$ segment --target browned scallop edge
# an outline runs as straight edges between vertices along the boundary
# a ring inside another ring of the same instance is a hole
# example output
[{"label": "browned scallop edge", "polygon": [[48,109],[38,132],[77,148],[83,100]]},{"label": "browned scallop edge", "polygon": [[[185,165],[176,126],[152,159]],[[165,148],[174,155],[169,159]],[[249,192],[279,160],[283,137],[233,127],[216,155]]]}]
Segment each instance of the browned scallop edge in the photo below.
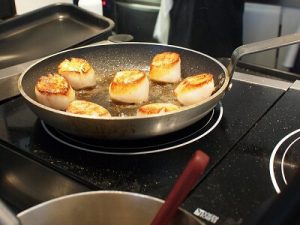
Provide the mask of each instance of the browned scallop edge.
[{"label": "browned scallop edge", "polygon": [[181,92],[185,92],[199,88],[203,87],[204,86],[213,80],[213,75],[209,73],[202,73],[204,74],[193,75],[195,76],[199,76],[203,75],[205,76],[200,82],[195,84],[191,84],[188,80],[189,77],[183,80],[179,85],[183,85],[182,86]]},{"label": "browned scallop edge", "polygon": [[[70,74],[68,73],[76,75],[77,74],[88,74],[92,69],[93,71],[93,68],[89,63],[87,60],[80,58],[75,58],[73,57],[69,59],[66,59],[59,64],[58,67],[58,73],[61,74]],[[63,63],[67,60],[70,64],[72,61],[73,60],[81,60],[88,65],[89,69],[86,71],[82,71],[82,73],[77,71],[75,71],[63,70],[62,67]]]},{"label": "browned scallop edge", "polygon": [[158,105],[154,106],[156,105],[151,104],[149,105],[145,105],[139,108],[138,111],[144,114],[155,114],[160,113],[164,108],[165,112],[169,112],[174,111],[179,109],[179,106],[178,109],[169,110],[169,109],[170,108],[165,105],[161,105],[161,107],[158,107]]},{"label": "browned scallop edge", "polygon": [[75,71],[70,71],[62,70],[58,69],[58,74],[62,75],[63,76],[65,75],[68,76],[66,75],[71,76],[85,76],[92,72],[93,72],[93,68],[92,67],[87,71],[82,73]]},{"label": "browned scallop edge", "polygon": [[125,84],[122,82],[117,82],[113,80],[110,85],[110,88],[113,93],[122,94],[132,90],[135,90],[139,88],[139,84],[142,82],[147,78],[145,73],[142,71],[138,71],[140,72],[144,75],[142,76],[136,80],[133,81],[129,83]]},{"label": "browned scallop edge", "polygon": [[143,106],[139,108],[138,111],[144,114],[150,114],[148,115],[152,114],[156,114],[159,113],[162,109],[162,107],[155,107]]},{"label": "browned scallop edge", "polygon": [[[110,115],[109,111],[103,107],[94,103],[90,105],[87,105],[90,103],[88,103],[84,106],[87,108],[79,108],[75,106],[71,105],[72,103],[67,107],[66,112],[72,113],[80,115],[89,115],[93,114],[90,112],[94,112],[98,114],[98,116],[103,116]],[[84,102],[83,104],[85,104]]]},{"label": "browned scallop edge", "polygon": [[52,93],[51,88],[46,90],[41,90],[43,89],[38,88],[38,84],[42,78],[40,77],[37,82],[35,86],[35,89],[39,92],[44,95],[50,96],[51,95],[63,95],[68,96],[69,92],[72,90],[70,85],[65,79],[67,86],[67,87],[61,89],[60,87],[59,92],[53,92]]},{"label": "browned scallop edge", "polygon": [[166,52],[166,54],[175,54],[177,55],[176,60],[170,63],[158,66],[154,65],[153,66],[153,61],[154,61],[156,56],[155,55],[150,65],[150,73],[151,71],[151,70],[156,69],[169,69],[173,67],[175,67],[173,66],[180,62],[180,55],[178,53],[170,52]]}]

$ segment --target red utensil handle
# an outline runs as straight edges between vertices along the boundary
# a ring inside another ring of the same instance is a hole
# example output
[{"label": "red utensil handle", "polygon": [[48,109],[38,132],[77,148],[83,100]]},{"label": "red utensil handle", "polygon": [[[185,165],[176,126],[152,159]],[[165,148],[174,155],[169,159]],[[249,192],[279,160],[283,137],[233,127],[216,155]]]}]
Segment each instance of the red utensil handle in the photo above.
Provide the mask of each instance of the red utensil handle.
[{"label": "red utensil handle", "polygon": [[203,174],[209,162],[209,156],[200,150],[197,150],[183,171],[179,178],[176,182],[171,191],[167,197],[164,204],[161,207],[159,211],[156,215],[151,224],[152,225],[167,225],[171,220],[175,214],[178,208],[192,189],[197,183],[199,179]]}]

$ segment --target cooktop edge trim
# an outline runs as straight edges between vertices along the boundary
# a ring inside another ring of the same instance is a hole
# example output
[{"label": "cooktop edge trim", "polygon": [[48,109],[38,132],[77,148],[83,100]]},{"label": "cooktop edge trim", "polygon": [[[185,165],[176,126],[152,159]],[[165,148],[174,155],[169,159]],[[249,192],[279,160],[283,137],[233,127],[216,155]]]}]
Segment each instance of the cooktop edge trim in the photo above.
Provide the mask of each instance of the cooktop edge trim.
[{"label": "cooktop edge trim", "polygon": [[244,82],[253,84],[258,85],[280,89],[285,91],[293,84],[292,82],[279,80],[269,78],[265,77],[260,77],[260,76],[243,73],[239,72],[235,72],[232,79]]}]

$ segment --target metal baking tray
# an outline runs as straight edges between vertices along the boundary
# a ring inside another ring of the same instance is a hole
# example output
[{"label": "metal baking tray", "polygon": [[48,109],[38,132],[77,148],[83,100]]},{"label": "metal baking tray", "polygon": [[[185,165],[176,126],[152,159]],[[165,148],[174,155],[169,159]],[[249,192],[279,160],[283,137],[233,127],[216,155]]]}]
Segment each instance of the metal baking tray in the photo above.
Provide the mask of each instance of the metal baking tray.
[{"label": "metal baking tray", "polygon": [[27,62],[44,57],[51,54],[70,48],[103,40],[108,38],[111,34],[114,26],[114,22],[108,18],[87,11],[74,5],[60,3],[47,6],[22,15],[17,16],[4,22],[0,23],[0,69],[9,67]]}]

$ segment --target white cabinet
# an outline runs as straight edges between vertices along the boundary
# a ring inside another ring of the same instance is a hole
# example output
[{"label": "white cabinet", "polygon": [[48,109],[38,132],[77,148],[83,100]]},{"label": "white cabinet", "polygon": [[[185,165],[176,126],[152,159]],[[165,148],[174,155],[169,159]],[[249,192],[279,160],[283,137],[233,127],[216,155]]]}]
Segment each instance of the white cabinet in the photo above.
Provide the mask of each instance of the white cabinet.
[{"label": "white cabinet", "polygon": [[[300,32],[300,9],[283,7],[282,12],[282,22],[281,20],[282,27],[281,34],[283,35],[298,32]],[[279,52],[278,63],[277,68],[283,70],[287,70],[287,69],[292,67],[294,63],[294,59],[298,51],[298,46],[296,45],[292,45],[294,46],[291,46],[280,48]]]},{"label": "white cabinet", "polygon": [[[244,44],[267,39],[272,38],[278,36],[281,17],[281,7],[279,6],[262,4],[254,3],[245,3],[244,15],[243,22],[243,40]],[[242,61],[248,63],[270,67],[275,67],[276,61],[276,50],[270,50],[265,52],[257,53],[243,57]]]},{"label": "white cabinet", "polygon": [[[244,19],[243,24],[243,40],[244,44],[267,39],[278,36],[298,32],[300,32],[300,8],[291,8],[274,5],[251,3],[245,3]],[[284,70],[286,70],[293,65],[293,60],[298,50],[298,46],[292,46],[284,47],[277,50],[272,50],[247,56],[242,59],[243,62]]]}]

